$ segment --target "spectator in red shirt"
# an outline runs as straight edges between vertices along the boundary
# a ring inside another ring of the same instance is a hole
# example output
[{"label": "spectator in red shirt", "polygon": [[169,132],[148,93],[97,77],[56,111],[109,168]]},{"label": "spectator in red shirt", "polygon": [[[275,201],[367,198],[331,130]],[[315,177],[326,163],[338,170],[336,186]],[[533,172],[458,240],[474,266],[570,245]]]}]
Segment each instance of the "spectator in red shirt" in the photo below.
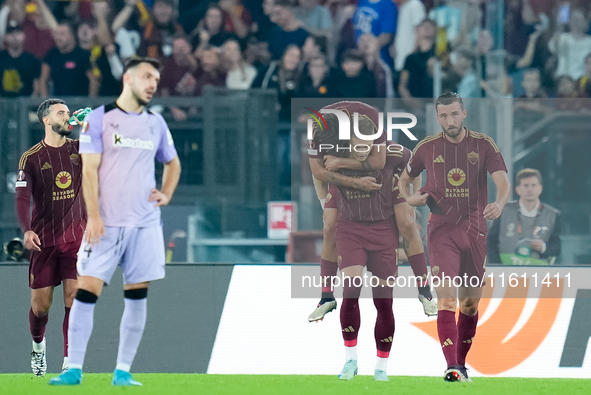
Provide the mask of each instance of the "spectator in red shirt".
[{"label": "spectator in red shirt", "polygon": [[159,90],[162,96],[194,96],[196,87],[196,73],[198,69],[198,65],[196,60],[191,53],[191,46],[185,37],[177,37],[173,42],[172,56],[165,61],[161,75],[161,80],[159,86]]},{"label": "spectator in red shirt", "polygon": [[200,61],[201,69],[197,79],[196,88],[196,95],[200,97],[203,93],[203,88],[206,86],[225,87],[226,83],[226,73],[222,70],[219,55],[217,49],[213,48],[207,48],[200,53]]},{"label": "spectator in red shirt", "polygon": [[251,31],[252,19],[250,11],[244,7],[241,0],[220,0],[218,4],[223,11],[224,26],[226,31],[231,33],[235,33],[239,39],[245,39]]},{"label": "spectator in red shirt", "polygon": [[[23,28],[25,36],[24,50],[35,55],[38,59],[42,60],[50,49],[55,47],[55,43],[50,30],[57,25],[57,22],[47,7],[43,0],[39,0],[34,4],[27,5],[27,14],[23,23]],[[50,20],[45,16],[51,16]]]},{"label": "spectator in red shirt", "polygon": [[[197,88],[197,76],[198,66],[197,61],[193,56],[191,52],[191,46],[187,39],[183,37],[178,37],[173,42],[172,56],[165,61],[163,69],[161,73],[161,80],[159,86],[159,91],[162,96],[194,96]],[[173,106],[169,108],[173,116],[176,121],[185,121],[188,117],[188,112],[192,111],[192,108],[181,108]]]}]

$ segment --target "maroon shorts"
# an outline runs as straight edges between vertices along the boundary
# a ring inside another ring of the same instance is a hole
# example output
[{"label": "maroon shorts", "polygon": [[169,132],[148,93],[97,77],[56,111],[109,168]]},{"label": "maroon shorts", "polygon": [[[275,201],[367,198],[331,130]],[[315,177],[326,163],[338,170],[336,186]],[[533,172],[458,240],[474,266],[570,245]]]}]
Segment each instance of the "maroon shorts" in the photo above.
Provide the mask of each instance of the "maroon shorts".
[{"label": "maroon shorts", "polygon": [[[485,274],[487,246],[485,237],[477,239],[469,234],[463,229],[455,224],[447,223],[437,223],[429,222],[427,229],[429,260],[433,277],[437,277],[441,279],[445,276],[452,278],[458,276],[463,278],[466,274],[468,284],[461,284],[470,287],[470,278],[475,277],[482,280]],[[476,284],[475,278],[472,285]]]},{"label": "maroon shorts", "polygon": [[64,279],[77,279],[77,268],[76,270],[77,255],[81,241],[69,243],[44,248],[40,251],[31,251],[29,270],[29,288],[36,289],[52,286],[59,286]]},{"label": "maroon shorts", "polygon": [[327,193],[325,202],[324,209],[331,208],[337,209],[337,197],[338,189],[336,185],[337,184],[329,184],[329,188],[328,193]]},{"label": "maroon shorts", "polygon": [[392,218],[383,221],[363,222],[355,222],[339,219],[336,224],[337,262],[340,270],[355,265],[367,266],[368,271],[378,278],[387,279],[397,275],[398,265],[397,249],[398,245],[398,231]]}]

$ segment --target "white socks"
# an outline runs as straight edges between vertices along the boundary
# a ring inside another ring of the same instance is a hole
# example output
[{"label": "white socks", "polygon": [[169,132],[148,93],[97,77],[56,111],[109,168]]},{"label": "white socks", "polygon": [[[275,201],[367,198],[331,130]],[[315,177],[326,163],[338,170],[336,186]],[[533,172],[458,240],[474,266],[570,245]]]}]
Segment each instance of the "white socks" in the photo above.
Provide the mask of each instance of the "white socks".
[{"label": "white socks", "polygon": [[356,346],[352,346],[354,347],[345,347],[346,355],[346,361],[353,360],[357,361],[357,351]]},{"label": "white socks", "polygon": [[385,358],[377,357],[375,370],[381,370],[385,372],[387,372],[387,370],[388,358]]},{"label": "white socks", "polygon": [[93,323],[95,303],[85,303],[75,299],[70,312],[70,319],[68,331],[68,343],[69,369],[82,369],[83,364],[88,341],[92,332],[93,327]]},{"label": "white socks", "polygon": [[34,341],[32,342],[33,346],[33,351],[37,352],[35,353],[40,353],[45,351],[46,349],[46,340],[44,337],[42,341],[43,342],[37,343]]},{"label": "white socks", "polygon": [[124,298],[125,307],[121,321],[120,328],[120,339],[118,352],[116,369],[129,372],[130,368],[135,356],[142,337],[146,321],[147,313],[147,298],[137,299],[132,299]]}]

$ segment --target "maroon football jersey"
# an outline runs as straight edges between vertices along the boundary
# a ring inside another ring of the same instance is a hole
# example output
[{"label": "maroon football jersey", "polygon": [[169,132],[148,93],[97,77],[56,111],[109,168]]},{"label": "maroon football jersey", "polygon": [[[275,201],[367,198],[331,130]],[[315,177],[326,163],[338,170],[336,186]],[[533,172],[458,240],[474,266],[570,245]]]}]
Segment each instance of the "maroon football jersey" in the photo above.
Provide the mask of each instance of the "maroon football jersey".
[{"label": "maroon football jersey", "polygon": [[386,220],[394,215],[393,206],[393,201],[398,197],[399,193],[398,189],[395,185],[395,176],[400,174],[404,168],[411,155],[409,150],[396,143],[388,142],[387,146],[381,149],[387,149],[386,156],[386,163],[383,169],[379,171],[370,172],[364,171],[342,170],[340,172],[345,175],[358,178],[369,176],[376,178],[376,183],[383,185],[378,191],[370,192],[364,192],[357,189],[340,186],[338,186],[337,203],[338,215],[342,218],[351,221],[361,222]]},{"label": "maroon football jersey", "polygon": [[445,138],[444,132],[425,138],[416,146],[411,159],[407,166],[407,171],[411,177],[417,177],[425,168],[427,172],[427,184],[420,190],[429,193],[428,203],[432,213],[431,220],[435,222],[444,222],[457,224],[476,237],[486,236],[487,228],[483,213],[488,201],[487,180],[487,172],[491,174],[497,171],[507,171],[502,155],[492,138],[487,135],[465,129],[467,133],[465,138],[456,145]]},{"label": "maroon football jersey", "polygon": [[23,154],[20,161],[16,187],[17,206],[19,200],[29,202],[31,194],[33,198],[32,219],[29,223],[19,215],[22,231],[32,230],[39,236],[42,248],[78,241],[83,237],[87,217],[82,192],[82,167],[81,160],[78,150],[79,142],[68,139],[62,147],[49,147],[43,140]]},{"label": "maroon football jersey", "polygon": [[[349,114],[349,117],[353,123],[353,115],[356,111],[360,115],[367,115],[375,125],[376,131],[379,126],[379,112],[373,107],[365,103],[354,101],[342,101],[323,107],[323,109],[334,109],[343,111]],[[308,157],[314,159],[324,157],[326,153],[322,153],[320,150],[318,139],[316,135],[316,130],[314,129],[313,140],[308,140],[307,147]],[[376,144],[382,144],[386,142],[386,131],[384,130],[380,136],[372,143]]]}]

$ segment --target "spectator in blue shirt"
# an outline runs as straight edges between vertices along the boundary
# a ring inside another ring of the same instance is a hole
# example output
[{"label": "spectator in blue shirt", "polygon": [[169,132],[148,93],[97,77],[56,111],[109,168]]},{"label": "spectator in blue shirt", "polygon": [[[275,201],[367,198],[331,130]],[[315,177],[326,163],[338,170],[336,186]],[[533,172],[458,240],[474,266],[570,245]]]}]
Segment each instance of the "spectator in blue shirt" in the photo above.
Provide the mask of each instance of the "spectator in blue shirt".
[{"label": "spectator in blue shirt", "polygon": [[387,64],[391,65],[393,61],[388,51],[388,47],[396,33],[397,17],[397,9],[392,0],[359,0],[353,19],[355,30],[355,41],[357,45],[360,37],[364,34],[372,34],[378,38],[379,47],[381,48],[380,53],[382,58]]}]

